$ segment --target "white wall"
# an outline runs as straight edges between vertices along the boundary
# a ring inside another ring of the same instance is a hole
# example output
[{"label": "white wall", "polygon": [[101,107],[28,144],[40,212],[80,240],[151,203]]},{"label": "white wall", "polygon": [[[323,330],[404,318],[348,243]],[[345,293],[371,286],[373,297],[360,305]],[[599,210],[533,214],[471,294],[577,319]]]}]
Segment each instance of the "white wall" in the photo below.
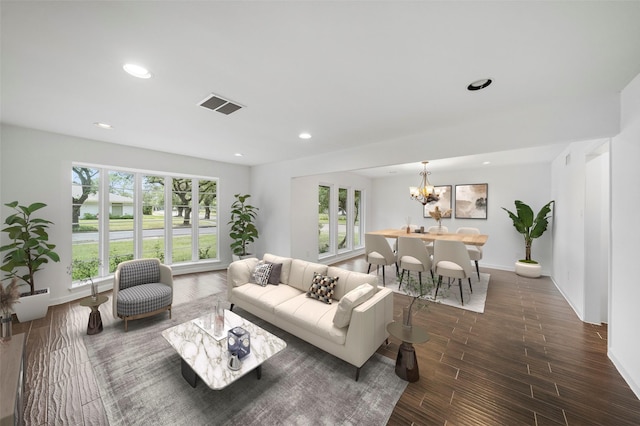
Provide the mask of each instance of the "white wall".
[{"label": "white wall", "polygon": [[[488,204],[487,219],[443,219],[441,223],[453,232],[460,227],[478,227],[481,232],[489,235],[489,240],[483,248],[482,266],[513,271],[515,261],[524,258],[524,239],[514,228],[508,215],[501,207],[515,211],[514,201],[518,199],[530,205],[536,213],[545,204],[551,200],[550,187],[550,166],[546,164],[531,164],[529,165],[495,167],[489,166],[468,170],[459,170],[449,173],[440,171],[429,176],[429,180],[434,185],[452,185],[454,193],[456,184],[488,183]],[[427,228],[436,225],[435,219],[423,217],[422,205],[409,197],[409,186],[415,186],[419,181],[418,170],[415,175],[392,176],[375,179],[372,197],[372,205],[367,230],[390,228],[399,228],[406,223],[406,219],[409,215],[413,224]],[[549,229],[543,236],[533,242],[532,257],[541,263],[544,274],[551,274],[551,230]],[[451,208],[455,208],[454,200]]]},{"label": "white wall", "polygon": [[[227,223],[229,219],[228,209],[223,208],[233,203],[233,194],[250,192],[250,168],[217,162],[106,143],[6,125],[2,125],[1,131],[2,149],[0,187],[3,203],[19,200],[23,205],[38,201],[48,205],[41,213],[55,223],[50,233],[50,240],[57,245],[56,250],[61,258],[61,262],[48,265],[36,277],[36,288],[51,287],[51,305],[78,298],[70,292],[71,278],[65,270],[71,262],[71,166],[73,161],[152,171],[183,173],[220,178],[219,207],[220,240],[219,244],[220,268],[224,268],[231,260]],[[2,214],[3,219],[11,212],[3,205]],[[6,243],[3,235],[2,245]]]},{"label": "white wall", "polygon": [[637,188],[640,181],[640,74],[622,92],[622,108],[621,133],[613,139],[611,146],[611,198],[612,204],[611,217],[612,221],[611,232],[611,265],[610,316],[608,337],[609,356],[639,398],[640,396],[640,339],[638,339],[638,304],[640,300],[640,287],[634,265],[638,260],[638,227],[632,225],[638,222],[638,213],[640,209],[640,199]]}]

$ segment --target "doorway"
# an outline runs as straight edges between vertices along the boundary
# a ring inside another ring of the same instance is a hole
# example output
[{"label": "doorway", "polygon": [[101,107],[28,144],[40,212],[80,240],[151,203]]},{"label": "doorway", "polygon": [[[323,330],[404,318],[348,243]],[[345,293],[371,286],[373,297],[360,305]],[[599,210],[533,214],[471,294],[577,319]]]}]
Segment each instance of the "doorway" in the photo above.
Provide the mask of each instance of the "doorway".
[{"label": "doorway", "polygon": [[586,156],[585,173],[585,250],[585,276],[584,321],[597,324],[608,323],[609,308],[610,264],[610,167],[609,142],[605,142]]}]

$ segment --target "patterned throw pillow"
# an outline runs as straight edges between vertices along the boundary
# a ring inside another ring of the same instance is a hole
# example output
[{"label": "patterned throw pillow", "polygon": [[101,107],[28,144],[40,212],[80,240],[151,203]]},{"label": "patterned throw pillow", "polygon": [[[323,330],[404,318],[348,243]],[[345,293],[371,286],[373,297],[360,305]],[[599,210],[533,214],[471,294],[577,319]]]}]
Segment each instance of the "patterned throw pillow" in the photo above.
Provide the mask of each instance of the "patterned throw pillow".
[{"label": "patterned throw pillow", "polygon": [[258,263],[254,270],[252,274],[252,282],[253,282],[262,286],[266,286],[268,283],[269,277],[271,273],[273,266],[272,264],[264,263]]},{"label": "patterned throw pillow", "polygon": [[314,272],[314,277],[311,285],[307,293],[306,292],[307,297],[310,297],[328,304],[332,304],[332,297],[334,293],[334,289],[338,281],[339,277],[333,277],[325,276]]}]

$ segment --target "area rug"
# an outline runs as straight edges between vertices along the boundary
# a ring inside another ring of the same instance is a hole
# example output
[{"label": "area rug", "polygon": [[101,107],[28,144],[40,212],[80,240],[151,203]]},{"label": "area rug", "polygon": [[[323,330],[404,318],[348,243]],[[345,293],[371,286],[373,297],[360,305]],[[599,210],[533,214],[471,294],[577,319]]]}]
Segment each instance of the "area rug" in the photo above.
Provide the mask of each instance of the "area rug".
[{"label": "area rug", "polygon": [[[463,289],[464,305],[460,302],[460,291],[458,287],[457,280],[449,286],[447,278],[443,278],[443,283],[438,293],[437,301],[434,302],[454,307],[480,313],[484,313],[490,274],[480,272],[480,281],[475,273],[471,280],[473,293],[470,292],[468,281],[462,280]],[[406,294],[402,288],[398,289],[399,278],[395,277],[395,266],[386,268],[385,275],[386,286],[396,293],[402,294]],[[382,271],[378,275],[378,285],[383,287]],[[434,291],[426,298],[433,300]],[[371,275],[376,275],[376,271],[372,270]],[[417,280],[416,273],[413,273],[415,279]],[[405,280],[408,279],[405,274]]]},{"label": "area rug", "polygon": [[359,380],[355,381],[355,367],[269,324],[238,308],[233,308],[235,312],[285,340],[288,347],[263,364],[262,377],[259,381],[255,374],[248,374],[223,390],[213,391],[200,381],[194,389],[181,376],[179,355],[160,334],[162,330],[198,317],[210,311],[214,305],[215,294],[191,303],[175,306],[170,320],[164,315],[138,320],[135,328],[125,333],[121,324],[117,323],[105,327],[102,333],[84,338],[110,425],[223,425],[227,424],[262,425],[385,425],[408,383],[395,376],[393,360],[376,354],[361,368]]}]

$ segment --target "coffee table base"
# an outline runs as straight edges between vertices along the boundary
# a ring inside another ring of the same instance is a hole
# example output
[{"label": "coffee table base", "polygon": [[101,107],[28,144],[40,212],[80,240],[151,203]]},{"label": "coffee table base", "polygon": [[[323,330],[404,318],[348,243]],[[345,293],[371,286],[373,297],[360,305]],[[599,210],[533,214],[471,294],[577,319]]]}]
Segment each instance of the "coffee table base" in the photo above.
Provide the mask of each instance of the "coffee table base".
[{"label": "coffee table base", "polygon": [[[181,372],[184,379],[194,388],[196,387],[198,380],[198,376],[195,372],[184,359],[181,359]],[[259,365],[255,370],[257,375],[257,379],[260,380],[262,373],[262,365]]]},{"label": "coffee table base", "polygon": [[419,380],[419,371],[417,359],[413,345],[411,343],[403,342],[400,346],[398,351],[395,369],[396,375],[401,378],[410,382],[415,382]]}]

